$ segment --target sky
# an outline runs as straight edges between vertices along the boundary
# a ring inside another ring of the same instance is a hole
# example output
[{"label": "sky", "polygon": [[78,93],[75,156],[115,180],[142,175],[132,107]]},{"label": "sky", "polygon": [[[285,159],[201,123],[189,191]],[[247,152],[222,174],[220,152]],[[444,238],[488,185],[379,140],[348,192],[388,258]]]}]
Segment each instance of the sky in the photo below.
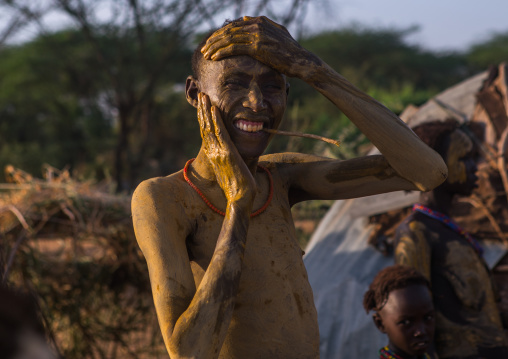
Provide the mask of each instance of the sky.
[{"label": "sky", "polygon": [[[416,25],[420,27],[418,31],[406,37],[407,42],[418,44],[427,49],[435,51],[465,50],[471,45],[489,38],[493,33],[508,32],[508,0],[485,0],[481,1],[463,0],[308,0],[307,14],[304,19],[304,26],[311,32],[327,29],[339,29],[355,23],[372,28],[383,28],[406,29]],[[17,36],[12,38],[13,42],[26,40],[37,33],[34,29],[28,28]],[[48,22],[59,28],[67,22],[61,18],[50,16]],[[294,0],[271,0],[275,7],[286,8]],[[251,9],[261,0],[246,0]],[[222,17],[216,25],[220,25],[224,21]],[[231,18],[231,13],[223,15]]]},{"label": "sky", "polygon": [[460,0],[312,0],[305,21],[312,30],[327,28],[338,28],[346,26],[354,22],[371,27],[376,27],[404,29],[414,25],[419,25],[419,31],[407,37],[408,42],[421,44],[424,48],[437,51],[456,50],[466,50],[472,43],[477,43],[489,38],[492,33],[508,32],[508,0],[486,0],[482,1]]}]

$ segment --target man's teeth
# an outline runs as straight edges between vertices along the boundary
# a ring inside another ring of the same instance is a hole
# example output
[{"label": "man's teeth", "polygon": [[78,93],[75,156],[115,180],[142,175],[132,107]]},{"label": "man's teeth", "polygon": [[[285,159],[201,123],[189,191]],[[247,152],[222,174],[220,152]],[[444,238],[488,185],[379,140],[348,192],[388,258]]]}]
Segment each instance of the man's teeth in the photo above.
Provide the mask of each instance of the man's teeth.
[{"label": "man's teeth", "polygon": [[239,121],[235,123],[235,126],[240,129],[247,132],[256,132],[261,131],[263,127],[263,123],[259,123],[247,122]]}]

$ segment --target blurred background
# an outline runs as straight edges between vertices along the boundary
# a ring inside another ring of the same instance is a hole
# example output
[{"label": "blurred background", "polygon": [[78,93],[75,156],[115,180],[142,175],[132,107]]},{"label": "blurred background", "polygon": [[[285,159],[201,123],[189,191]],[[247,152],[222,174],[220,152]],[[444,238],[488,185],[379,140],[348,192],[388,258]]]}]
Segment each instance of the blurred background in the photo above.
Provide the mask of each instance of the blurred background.
[{"label": "blurred background", "polygon": [[[297,40],[360,88],[398,114],[409,105],[421,105],[434,95],[459,82],[508,59],[508,1],[492,0],[479,4],[461,1],[279,0],[0,0],[0,272],[3,285],[28,291],[34,300],[50,346],[60,356],[68,358],[166,358],[153,307],[146,266],[134,238],[130,213],[130,194],[143,179],[175,173],[199,151],[200,139],[195,111],[186,101],[183,91],[186,77],[190,74],[190,55],[207,30],[221,26],[222,21],[246,15],[265,15],[286,26]],[[323,135],[341,140],[340,149],[308,139],[279,137],[274,139],[267,152],[297,151],[345,159],[365,154],[371,147],[367,140],[331,103],[302,81],[291,80],[290,97],[282,129]],[[302,248],[332,202],[322,201],[301,204],[292,209]]]}]

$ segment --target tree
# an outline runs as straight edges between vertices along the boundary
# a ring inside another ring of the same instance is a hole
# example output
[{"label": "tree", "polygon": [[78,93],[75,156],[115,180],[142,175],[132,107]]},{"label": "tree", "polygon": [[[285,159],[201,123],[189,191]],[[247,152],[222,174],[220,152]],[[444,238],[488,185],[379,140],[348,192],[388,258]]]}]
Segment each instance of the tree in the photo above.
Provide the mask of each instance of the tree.
[{"label": "tree", "polygon": [[474,44],[467,52],[467,59],[471,66],[477,71],[484,70],[490,66],[495,66],[503,62],[508,61],[508,31],[503,33],[493,33],[490,38],[483,42]]},{"label": "tree", "polygon": [[410,82],[416,89],[442,89],[452,85],[464,75],[463,70],[466,63],[459,53],[436,53],[408,43],[405,38],[419,30],[417,26],[404,29],[384,28],[372,28],[356,25],[343,29],[321,33],[304,39],[301,45],[318,54],[328,63],[361,88],[366,90],[374,84],[387,90],[398,90]]},{"label": "tree", "polygon": [[[14,164],[34,174],[40,173],[42,163],[49,163],[60,168],[68,165],[74,167],[86,162],[90,163],[103,151],[112,137],[112,124],[107,119],[107,112],[100,108],[98,102],[85,101],[93,94],[93,90],[80,73],[86,73],[85,69],[91,55],[83,41],[79,40],[80,33],[67,31],[41,37],[29,43],[5,48],[0,59],[0,164],[2,168],[7,164]],[[73,69],[80,69],[75,73],[69,70],[59,54],[50,50],[56,46],[61,48],[63,53],[73,57]],[[76,94],[76,89],[80,89],[80,93]]]},{"label": "tree", "polygon": [[76,76],[87,88],[75,90],[82,98],[99,107],[99,101],[110,108],[116,122],[116,145],[114,157],[114,177],[119,191],[132,190],[143,177],[141,175],[149,161],[147,155],[154,137],[153,124],[161,119],[156,117],[161,114],[157,96],[166,89],[168,84],[182,83],[186,74],[190,73],[189,66],[189,47],[196,30],[216,27],[216,17],[225,13],[224,8],[236,16],[245,13],[253,15],[265,13],[284,25],[288,25],[305,14],[302,10],[309,0],[290,0],[282,11],[269,1],[265,0],[254,3],[242,0],[152,0],[148,1],[128,0],[43,0],[39,1],[15,0],[0,0],[0,12],[6,10],[37,25],[40,35],[49,33],[43,16],[52,13],[72,21],[92,55],[84,68],[76,68],[74,60],[59,47],[55,46],[53,50],[60,60],[69,76]]}]

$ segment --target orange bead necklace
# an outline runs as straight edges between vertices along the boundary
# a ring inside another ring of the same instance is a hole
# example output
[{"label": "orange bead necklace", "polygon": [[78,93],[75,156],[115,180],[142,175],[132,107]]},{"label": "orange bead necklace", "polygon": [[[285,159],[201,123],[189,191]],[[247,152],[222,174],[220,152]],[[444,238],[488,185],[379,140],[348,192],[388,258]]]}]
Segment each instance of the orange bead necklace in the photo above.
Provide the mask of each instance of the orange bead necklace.
[{"label": "orange bead necklace", "polygon": [[[186,181],[199,195],[208,206],[210,208],[215,212],[225,217],[225,213],[214,206],[199,189],[196,185],[192,183],[188,176],[188,168],[190,164],[194,161],[194,158],[187,161],[183,170],[183,176]],[[268,198],[264,205],[255,212],[251,213],[250,217],[252,218],[260,214],[266,210],[270,203],[272,199],[273,195],[273,179],[270,171],[266,168],[258,164],[258,167],[265,171],[267,173],[270,185],[269,193]]]}]

